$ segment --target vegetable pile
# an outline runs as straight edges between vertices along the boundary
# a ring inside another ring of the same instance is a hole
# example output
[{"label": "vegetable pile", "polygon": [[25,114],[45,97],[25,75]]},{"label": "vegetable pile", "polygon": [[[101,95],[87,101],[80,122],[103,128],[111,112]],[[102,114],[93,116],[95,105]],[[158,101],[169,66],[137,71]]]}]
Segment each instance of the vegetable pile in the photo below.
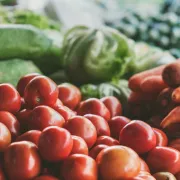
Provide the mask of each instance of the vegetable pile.
[{"label": "vegetable pile", "polygon": [[[120,101],[114,96],[109,96],[101,98],[90,98],[82,101],[82,95],[79,89],[75,86],[69,83],[63,83],[58,85],[48,77],[35,73],[31,73],[20,78],[16,88],[12,85],[8,83],[0,84],[0,147],[1,157],[0,176],[2,180],[82,180],[121,180],[161,180],[165,179],[176,180],[180,180],[180,139],[169,138],[161,129],[155,128],[147,123],[140,120],[132,120],[127,117],[123,116],[123,107]],[[166,74],[170,66],[175,67],[179,62],[166,66],[163,70],[164,74],[163,79],[166,79],[167,83],[172,82],[177,88],[178,80],[168,81]],[[162,67],[148,72],[162,72]],[[169,121],[167,119],[163,120],[163,127],[167,125]],[[177,95],[179,88],[173,91]],[[175,113],[178,113],[179,109],[174,109]],[[133,88],[138,89],[137,83]],[[145,76],[148,73],[144,72]],[[175,123],[176,116],[174,116]]]}]

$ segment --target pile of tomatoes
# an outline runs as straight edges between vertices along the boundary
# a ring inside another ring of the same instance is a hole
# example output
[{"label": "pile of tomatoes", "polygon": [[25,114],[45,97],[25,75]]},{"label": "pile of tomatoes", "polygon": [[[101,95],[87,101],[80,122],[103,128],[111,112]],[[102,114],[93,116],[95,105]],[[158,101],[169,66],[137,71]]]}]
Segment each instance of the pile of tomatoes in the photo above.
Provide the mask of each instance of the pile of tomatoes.
[{"label": "pile of tomatoes", "polygon": [[77,87],[68,83],[64,83],[57,86],[50,78],[37,74],[29,74],[20,79],[16,88],[9,84],[0,84],[0,180],[156,180],[163,180],[167,179],[172,180],[180,180],[180,139],[169,139],[163,131],[152,127],[143,121],[137,120],[131,120],[126,117],[122,116],[122,106],[118,99],[111,96],[100,99],[92,98],[82,101],[81,93]]}]

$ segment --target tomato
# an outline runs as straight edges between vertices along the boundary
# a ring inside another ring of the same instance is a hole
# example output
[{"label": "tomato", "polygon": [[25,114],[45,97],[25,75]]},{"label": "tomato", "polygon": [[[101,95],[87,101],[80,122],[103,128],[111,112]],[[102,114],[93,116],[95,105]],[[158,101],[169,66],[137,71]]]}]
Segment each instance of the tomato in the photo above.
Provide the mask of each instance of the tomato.
[{"label": "tomato", "polygon": [[180,138],[179,138],[177,139],[176,139],[170,142],[169,147],[171,147],[178,150],[179,152],[180,150]]},{"label": "tomato", "polygon": [[73,141],[70,133],[65,129],[56,126],[52,126],[43,130],[40,136],[38,145],[40,153],[44,160],[55,162],[67,158],[71,152],[73,145]]},{"label": "tomato", "polygon": [[85,141],[81,137],[77,136],[72,136],[73,142],[73,147],[71,153],[72,154],[83,154],[88,155],[88,147]]},{"label": "tomato", "polygon": [[14,115],[9,112],[5,111],[0,111],[0,122],[4,124],[9,130],[13,139],[19,135],[20,131],[20,125],[18,121]]},{"label": "tomato", "polygon": [[34,107],[40,105],[46,105],[51,106],[56,103],[56,102],[58,98],[58,88],[54,81],[53,81],[47,77],[43,76],[38,76],[34,78],[27,84],[27,85],[24,91],[24,99],[28,106],[30,107]]},{"label": "tomato", "polygon": [[149,172],[150,173],[149,167],[148,166],[144,160],[140,158],[141,166],[140,170],[143,171]]},{"label": "tomato", "polygon": [[102,144],[110,146],[119,145],[119,141],[118,141],[115,139],[111,137],[107,136],[102,136],[98,137],[98,138],[96,142],[96,145],[98,145]]},{"label": "tomato", "polygon": [[20,95],[23,97],[24,93],[24,91],[28,83],[35,77],[39,76],[41,74],[35,73],[30,73],[32,74],[28,74],[20,78],[20,80],[19,80],[17,85],[17,89]]},{"label": "tomato", "polygon": [[83,116],[85,117],[91,121],[95,127],[97,131],[97,136],[101,136],[103,135],[110,136],[110,130],[109,126],[107,122],[103,117],[96,115],[91,114],[87,114]]},{"label": "tomato", "polygon": [[168,172],[159,172],[153,175],[156,179],[157,180],[176,180],[175,176],[172,174]]},{"label": "tomato", "polygon": [[80,154],[76,154],[69,156],[64,162],[62,166],[61,172],[62,176],[65,180],[97,180],[98,178],[97,168],[96,161],[90,157],[86,155]]},{"label": "tomato", "polygon": [[16,116],[20,124],[20,129],[21,133],[23,133],[27,131],[28,129],[29,122],[31,117],[32,110],[26,109],[24,109],[22,110],[16,114]]},{"label": "tomato", "polygon": [[95,143],[97,138],[97,134],[95,126],[93,125],[91,121],[84,117],[80,116],[75,116],[73,117],[67,121],[66,125],[65,123],[65,128],[73,135],[79,136],[84,139],[88,146],[88,148],[91,148]]},{"label": "tomato", "polygon": [[8,111],[14,114],[15,113],[16,113],[20,110],[21,106],[21,98],[17,90],[10,84],[4,83],[5,84],[0,84],[0,111]]},{"label": "tomato", "polygon": [[130,122],[130,119],[127,118],[123,116],[117,116],[115,117],[114,117],[109,121],[108,122],[110,129],[111,133],[111,137],[115,138],[115,139],[119,140],[119,136],[121,131],[124,126]]},{"label": "tomato", "polygon": [[102,116],[104,119],[109,120],[110,118],[110,113],[106,106],[98,99],[94,98],[89,98],[91,99],[88,99],[84,101],[83,102],[79,107],[77,113],[78,111],[78,115],[94,114],[97,115]]},{"label": "tomato", "polygon": [[108,180],[112,179],[115,180],[132,178],[136,176],[137,176],[140,171],[141,162],[140,161],[139,157],[136,152],[129,148],[124,146],[111,146],[113,147],[109,147],[101,151],[98,155],[96,161],[98,165],[100,173],[103,179],[104,180]]},{"label": "tomato", "polygon": [[39,138],[41,134],[41,131],[37,130],[30,130],[32,131],[28,131],[18,137],[17,137],[16,141],[29,141],[37,145],[38,147]]},{"label": "tomato", "polygon": [[0,122],[0,152],[1,152],[5,151],[10,144],[11,142],[11,134],[9,130],[4,124]]},{"label": "tomato", "polygon": [[129,123],[121,130],[120,137],[120,144],[123,145],[127,146],[131,148],[137,152],[137,153],[141,154],[145,153],[149,151],[156,146],[156,136],[152,128],[146,123],[142,121],[136,120],[134,120]]},{"label": "tomato", "polygon": [[73,112],[72,110],[65,106],[58,106],[54,108],[60,115],[61,113],[61,116],[63,116],[66,122],[68,120],[77,114],[74,110]]},{"label": "tomato", "polygon": [[153,128],[154,132],[156,136],[156,146],[167,146],[168,142],[168,139],[166,135],[162,130],[155,128]]},{"label": "tomato", "polygon": [[103,144],[99,144],[101,145],[98,145],[92,148],[89,153],[89,156],[93,158],[94,159],[96,159],[98,155],[102,150],[108,148],[106,147],[110,147],[108,146]]},{"label": "tomato", "polygon": [[0,167],[0,180],[6,180],[6,179],[5,175],[1,166]]},{"label": "tomato", "polygon": [[180,173],[179,171],[176,175],[176,179],[179,180],[180,180]]},{"label": "tomato", "polygon": [[158,146],[154,148],[148,153],[147,161],[146,161],[148,165],[152,171],[153,172],[169,172],[173,174],[180,172],[180,152],[174,149],[169,147]]},{"label": "tomato", "polygon": [[62,107],[63,105],[62,101],[59,99],[57,99],[56,103],[52,105],[51,104],[51,108],[55,109],[59,107]]},{"label": "tomato", "polygon": [[63,104],[71,109],[75,109],[79,104],[81,100],[81,93],[79,89],[75,86],[69,83],[63,83],[58,86],[59,92],[59,97],[58,95],[59,99],[63,102]]},{"label": "tomato", "polygon": [[157,180],[152,176],[150,176],[152,175],[147,172],[141,171],[140,172],[136,177],[128,179],[129,180]]},{"label": "tomato", "polygon": [[21,180],[30,179],[35,177],[40,174],[41,168],[41,160],[39,155],[38,150],[36,145],[30,142],[26,141],[21,141],[23,142],[15,142],[10,145],[5,152],[4,157],[4,161],[5,169],[7,173],[9,180]]},{"label": "tomato", "polygon": [[34,108],[31,114],[31,117],[29,121],[29,128],[32,129],[38,130],[42,130],[47,127],[50,126],[55,126],[62,127],[64,125],[65,121],[63,117],[56,111],[48,106],[41,105]]},{"label": "tomato", "polygon": [[43,175],[45,176],[40,176],[33,179],[34,180],[60,180],[55,177],[47,175]]},{"label": "tomato", "polygon": [[105,105],[110,112],[111,116],[111,117],[118,116],[122,115],[122,106],[118,99],[116,97],[112,96],[106,96],[108,97],[101,98],[101,100]]}]

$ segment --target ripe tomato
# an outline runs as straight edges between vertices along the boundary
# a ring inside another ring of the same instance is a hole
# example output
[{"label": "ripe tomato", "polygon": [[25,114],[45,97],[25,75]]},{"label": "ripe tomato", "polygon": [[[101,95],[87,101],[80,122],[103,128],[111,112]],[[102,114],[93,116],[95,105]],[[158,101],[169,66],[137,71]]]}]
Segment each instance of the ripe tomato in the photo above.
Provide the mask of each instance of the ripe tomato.
[{"label": "ripe tomato", "polygon": [[180,150],[180,138],[179,138],[177,139],[176,139],[170,142],[169,147],[171,147],[178,150],[179,152]]},{"label": "ripe tomato", "polygon": [[95,127],[97,131],[97,136],[104,136],[102,135],[110,136],[110,130],[109,126],[107,122],[103,117],[96,115],[91,114],[87,114],[83,116],[85,117],[91,121]]},{"label": "ripe tomato", "polygon": [[102,136],[98,137],[98,138],[96,142],[96,145],[101,145],[99,144],[103,145],[102,144],[110,146],[119,145],[119,141],[118,141],[115,139],[111,137],[107,136]]},{"label": "ripe tomato", "polygon": [[56,109],[59,107],[62,107],[63,105],[62,101],[59,99],[57,99],[56,103],[51,106],[51,108]]},{"label": "ripe tomato", "polygon": [[141,166],[140,171],[145,171],[150,173],[150,171],[148,166],[144,160],[140,158]]},{"label": "ripe tomato", "polygon": [[137,176],[140,171],[140,169],[141,163],[138,155],[131,149],[127,147],[123,146],[111,146],[113,147],[109,147],[101,151],[98,155],[96,160],[99,168],[100,173],[103,179],[104,180],[108,180],[112,179],[115,180],[132,178],[136,176]]},{"label": "ripe tomato", "polygon": [[91,148],[95,143],[97,138],[97,134],[95,126],[93,125],[91,121],[84,117],[80,116],[75,116],[73,117],[67,121],[66,125],[65,123],[65,128],[73,135],[79,136],[84,139],[88,146],[88,148]]},{"label": "ripe tomato", "polygon": [[24,91],[24,99],[28,106],[30,107],[34,107],[40,105],[46,105],[51,106],[56,103],[56,102],[58,98],[58,88],[54,81],[53,81],[47,77],[43,76],[38,76],[34,78],[27,84],[27,85]]},{"label": "ripe tomato", "polygon": [[64,162],[61,168],[62,168],[61,171],[62,177],[66,180],[97,180],[98,178],[97,166],[95,160],[90,157],[86,155],[80,154],[75,154],[70,156],[64,161]]},{"label": "ripe tomato", "polygon": [[147,172],[143,171],[140,171],[140,172],[136,177],[128,179],[129,180],[157,180],[152,176],[151,175],[151,174]]},{"label": "ripe tomato", "polygon": [[23,142],[15,142],[10,145],[5,152],[4,157],[4,161],[5,169],[7,173],[9,180],[20,180],[31,179],[35,177],[40,174],[41,168],[41,160],[39,155],[38,150],[36,145],[30,142],[26,141],[21,141]]},{"label": "ripe tomato", "polygon": [[63,104],[71,109],[75,109],[77,107],[81,100],[81,93],[79,89],[75,86],[69,83],[63,83],[58,86],[59,92],[59,97],[58,95],[59,99],[63,102]]},{"label": "ripe tomato", "polygon": [[28,131],[18,137],[17,137],[16,141],[29,141],[37,145],[38,147],[39,138],[41,134],[41,131],[37,130],[30,130],[32,131]]},{"label": "ripe tomato", "polygon": [[108,122],[110,129],[111,133],[111,137],[115,138],[115,139],[119,140],[119,136],[121,131],[124,126],[130,122],[130,119],[127,118],[123,116],[117,116],[115,117],[114,117],[109,121]]},{"label": "ripe tomato", "polygon": [[83,154],[88,155],[88,147],[85,141],[81,137],[77,136],[72,136],[73,142],[73,147],[71,153],[72,154]]},{"label": "ripe tomato", "polygon": [[78,114],[83,116],[84,115],[89,114],[93,114],[101,116],[105,119],[108,120],[110,119],[110,113],[106,106],[98,99],[94,98],[89,98],[91,99],[88,99],[84,101],[83,102],[79,107],[77,113],[78,111]]},{"label": "ripe tomato", "polygon": [[24,109],[22,110],[16,114],[17,120],[19,121],[20,125],[20,129],[21,133],[23,133],[27,131],[28,129],[29,122],[31,117],[32,110],[26,109]]},{"label": "ripe tomato", "polygon": [[67,158],[71,152],[73,145],[73,141],[70,133],[65,129],[55,126],[50,126],[52,127],[48,127],[42,131],[42,132],[39,139],[39,143],[38,145],[40,153],[44,160],[55,162]]},{"label": "ripe tomato", "polygon": [[155,128],[153,128],[154,132],[156,136],[156,146],[167,146],[168,142],[168,139],[166,135],[162,130]]},{"label": "ripe tomato", "polygon": [[110,147],[108,146],[103,144],[99,144],[101,145],[98,145],[92,148],[89,153],[89,156],[93,158],[94,159],[96,159],[98,155],[102,150],[108,148],[106,147]]},{"label": "ripe tomato", "polygon": [[16,113],[20,110],[21,106],[21,98],[17,90],[10,84],[7,84],[3,83],[5,84],[0,84],[0,111],[8,111],[14,114],[15,113]]},{"label": "ripe tomato", "polygon": [[57,178],[52,176],[46,175],[42,175],[44,176],[40,176],[33,179],[34,180],[60,180]]},{"label": "ripe tomato", "polygon": [[17,89],[18,91],[21,96],[22,98],[24,94],[24,91],[28,83],[35,77],[39,76],[41,74],[35,73],[30,73],[32,74],[28,74],[20,78],[19,82],[18,80]]},{"label": "ripe tomato", "polygon": [[5,111],[0,111],[0,122],[4,124],[9,130],[11,134],[12,138],[13,139],[19,135],[20,131],[20,125],[18,121],[14,115],[9,112]]},{"label": "ripe tomato", "polygon": [[108,96],[101,99],[101,100],[105,105],[109,111],[111,115],[111,117],[118,116],[122,115],[122,106],[120,102],[116,97],[112,96]]},{"label": "ripe tomato", "polygon": [[5,151],[10,144],[11,142],[11,134],[7,127],[2,123],[0,123],[0,152],[1,152]]},{"label": "ripe tomato", "polygon": [[60,115],[64,117],[65,121],[69,120],[71,118],[77,114],[75,111],[73,111],[67,107],[65,106],[58,106],[54,108]]},{"label": "ripe tomato", "polygon": [[29,121],[29,127],[30,129],[41,130],[45,129],[47,127],[51,126],[55,126],[62,127],[64,125],[65,121],[63,117],[56,111],[48,106],[41,105],[34,108],[31,114],[31,117]]},{"label": "ripe tomato", "polygon": [[127,146],[131,148],[137,152],[137,153],[141,154],[145,153],[149,151],[154,147],[156,146],[156,136],[152,128],[146,123],[142,121],[136,120],[129,122],[121,131],[120,136],[120,144],[123,145]]},{"label": "ripe tomato", "polygon": [[169,172],[173,174],[180,172],[180,152],[174,149],[169,147],[158,146],[154,148],[148,153],[147,161],[146,161],[148,165],[153,172]]}]

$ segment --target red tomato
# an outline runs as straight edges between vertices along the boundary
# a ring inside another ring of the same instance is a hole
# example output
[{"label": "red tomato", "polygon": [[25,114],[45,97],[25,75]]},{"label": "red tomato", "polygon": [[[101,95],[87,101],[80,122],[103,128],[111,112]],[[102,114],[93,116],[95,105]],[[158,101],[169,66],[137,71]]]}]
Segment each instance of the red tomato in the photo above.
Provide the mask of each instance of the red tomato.
[{"label": "red tomato", "polygon": [[0,110],[3,111],[8,111],[12,113],[16,113],[20,110],[21,106],[21,98],[17,90],[10,84],[7,84],[3,83],[5,84],[0,84]]},{"label": "red tomato", "polygon": [[95,143],[97,138],[97,134],[95,126],[93,125],[91,121],[84,117],[80,116],[75,116],[73,117],[67,121],[66,125],[65,126],[66,129],[73,135],[79,136],[84,139],[88,146],[88,148],[91,148]]},{"label": "red tomato", "polygon": [[111,117],[118,116],[122,115],[122,106],[120,102],[116,97],[112,96],[108,96],[101,99],[101,100],[105,105],[110,112],[111,116]]},{"label": "red tomato", "polygon": [[179,171],[176,175],[176,179],[179,180],[180,180],[180,173]]},{"label": "red tomato", "polygon": [[140,158],[141,166],[140,170],[143,171],[151,173],[150,172],[149,167],[148,166],[144,160]]},{"label": "red tomato", "polygon": [[23,133],[27,131],[28,130],[28,126],[31,116],[32,110],[26,109],[24,109],[22,110],[16,114],[16,116],[20,124],[20,131]]},{"label": "red tomato", "polygon": [[59,92],[59,98],[63,103],[63,104],[71,109],[75,109],[77,107],[81,100],[81,93],[79,89],[75,86],[69,83],[63,83],[58,86]]},{"label": "red tomato", "polygon": [[13,139],[17,136],[19,135],[20,131],[20,125],[18,121],[14,115],[9,112],[5,111],[0,111],[0,122],[4,124],[9,130],[11,134]]},{"label": "red tomato", "polygon": [[97,136],[101,136],[103,135],[110,136],[110,130],[109,126],[107,122],[103,117],[96,115],[91,114],[87,114],[83,116],[85,117],[91,121],[95,127],[97,131]]},{"label": "red tomato", "polygon": [[5,151],[8,146],[10,145],[11,141],[11,134],[9,130],[4,124],[0,122],[0,152],[1,152]]},{"label": "red tomato", "polygon": [[131,148],[137,152],[137,153],[141,154],[145,153],[149,151],[156,146],[156,136],[152,128],[146,123],[142,121],[136,120],[129,122],[121,131],[120,136],[120,144],[123,145],[127,146]]},{"label": "red tomato", "polygon": [[118,141],[115,139],[111,137],[107,136],[102,136],[98,137],[98,138],[96,142],[96,145],[102,145],[102,144],[110,146],[119,145],[119,141]]},{"label": "red tomato", "polygon": [[179,152],[180,150],[180,138],[179,138],[177,139],[176,139],[170,142],[169,147],[171,147],[178,150]]},{"label": "red tomato", "polygon": [[77,114],[77,113],[68,108],[69,107],[63,106],[60,106],[53,108],[60,114],[64,117],[65,121],[69,120],[71,118]]},{"label": "red tomato", "polygon": [[57,99],[56,103],[51,106],[53,109],[57,109],[58,107],[62,107],[63,105],[62,101],[59,99]]},{"label": "red tomato", "polygon": [[20,180],[31,179],[35,177],[40,174],[41,168],[41,160],[39,155],[38,150],[36,145],[30,142],[26,141],[21,141],[23,142],[15,142],[10,145],[5,152],[4,156],[5,168],[9,180]]},{"label": "red tomato", "polygon": [[168,142],[168,139],[166,135],[163,131],[159,129],[153,128],[154,132],[156,136],[156,146],[167,146]]},{"label": "red tomato", "polygon": [[45,160],[54,162],[67,158],[71,152],[73,145],[73,141],[70,133],[65,129],[59,127],[53,126],[52,126],[43,130],[40,136],[38,145],[39,149],[41,155]]},{"label": "red tomato", "polygon": [[58,88],[54,81],[53,81],[47,77],[43,76],[38,76],[34,78],[27,84],[27,85],[24,92],[24,99],[28,106],[30,107],[34,107],[40,105],[46,105],[51,106],[56,103],[56,102],[58,98]]},{"label": "red tomato", "polygon": [[98,145],[92,148],[89,153],[89,156],[93,158],[94,159],[96,159],[98,155],[102,150],[108,148],[106,147],[110,147],[109,146],[102,144],[100,145]]},{"label": "red tomato", "polygon": [[108,120],[110,119],[110,113],[106,106],[98,99],[94,98],[89,98],[91,99],[86,100],[79,106],[78,110],[78,114],[80,115],[93,114],[101,116],[105,119]]},{"label": "red tomato", "polygon": [[60,180],[55,177],[47,175],[43,175],[45,176],[40,176],[33,179],[34,180]]},{"label": "red tomato", "polygon": [[23,97],[24,93],[24,91],[28,83],[35,77],[39,76],[41,74],[35,73],[30,73],[32,74],[28,74],[20,78],[20,80],[19,80],[17,85],[17,89],[20,95]]},{"label": "red tomato", "polygon": [[29,121],[29,128],[31,129],[42,130],[46,128],[47,127],[51,126],[55,126],[62,127],[64,125],[65,121],[63,117],[56,111],[48,106],[41,105],[34,108],[31,114],[31,119]]},{"label": "red tomato", "polygon": [[136,177],[128,179],[129,180],[157,180],[152,176],[151,175],[151,174],[147,172],[141,171],[140,172]]},{"label": "red tomato", "polygon": [[139,157],[133,150],[127,147],[123,146],[111,146],[113,147],[109,147],[101,151],[98,155],[96,160],[99,168],[100,173],[103,179],[103,180],[107,180],[114,179],[112,180],[125,179],[132,178],[136,176],[137,176],[140,171],[140,167],[141,165]]},{"label": "red tomato", "polygon": [[180,172],[180,152],[174,149],[169,147],[158,146],[154,148],[148,153],[147,161],[146,161],[148,165],[153,172],[169,172],[173,174]]},{"label": "red tomato", "polygon": [[70,156],[64,161],[61,172],[62,176],[65,180],[96,180],[98,179],[97,167],[95,160],[90,157],[86,155],[80,154],[75,154]]},{"label": "red tomato", "polygon": [[73,147],[71,153],[72,154],[83,154],[88,155],[88,147],[85,141],[81,137],[77,136],[72,136],[73,142]]},{"label": "red tomato", "polygon": [[39,138],[41,134],[41,131],[37,130],[30,130],[32,131],[28,131],[18,137],[17,137],[16,141],[29,141],[37,145],[38,147]]},{"label": "red tomato", "polygon": [[115,117],[114,117],[109,121],[108,122],[110,129],[111,133],[111,137],[115,138],[115,139],[119,140],[119,136],[121,131],[124,126],[130,122],[130,119],[127,118],[123,116],[117,116]]}]

